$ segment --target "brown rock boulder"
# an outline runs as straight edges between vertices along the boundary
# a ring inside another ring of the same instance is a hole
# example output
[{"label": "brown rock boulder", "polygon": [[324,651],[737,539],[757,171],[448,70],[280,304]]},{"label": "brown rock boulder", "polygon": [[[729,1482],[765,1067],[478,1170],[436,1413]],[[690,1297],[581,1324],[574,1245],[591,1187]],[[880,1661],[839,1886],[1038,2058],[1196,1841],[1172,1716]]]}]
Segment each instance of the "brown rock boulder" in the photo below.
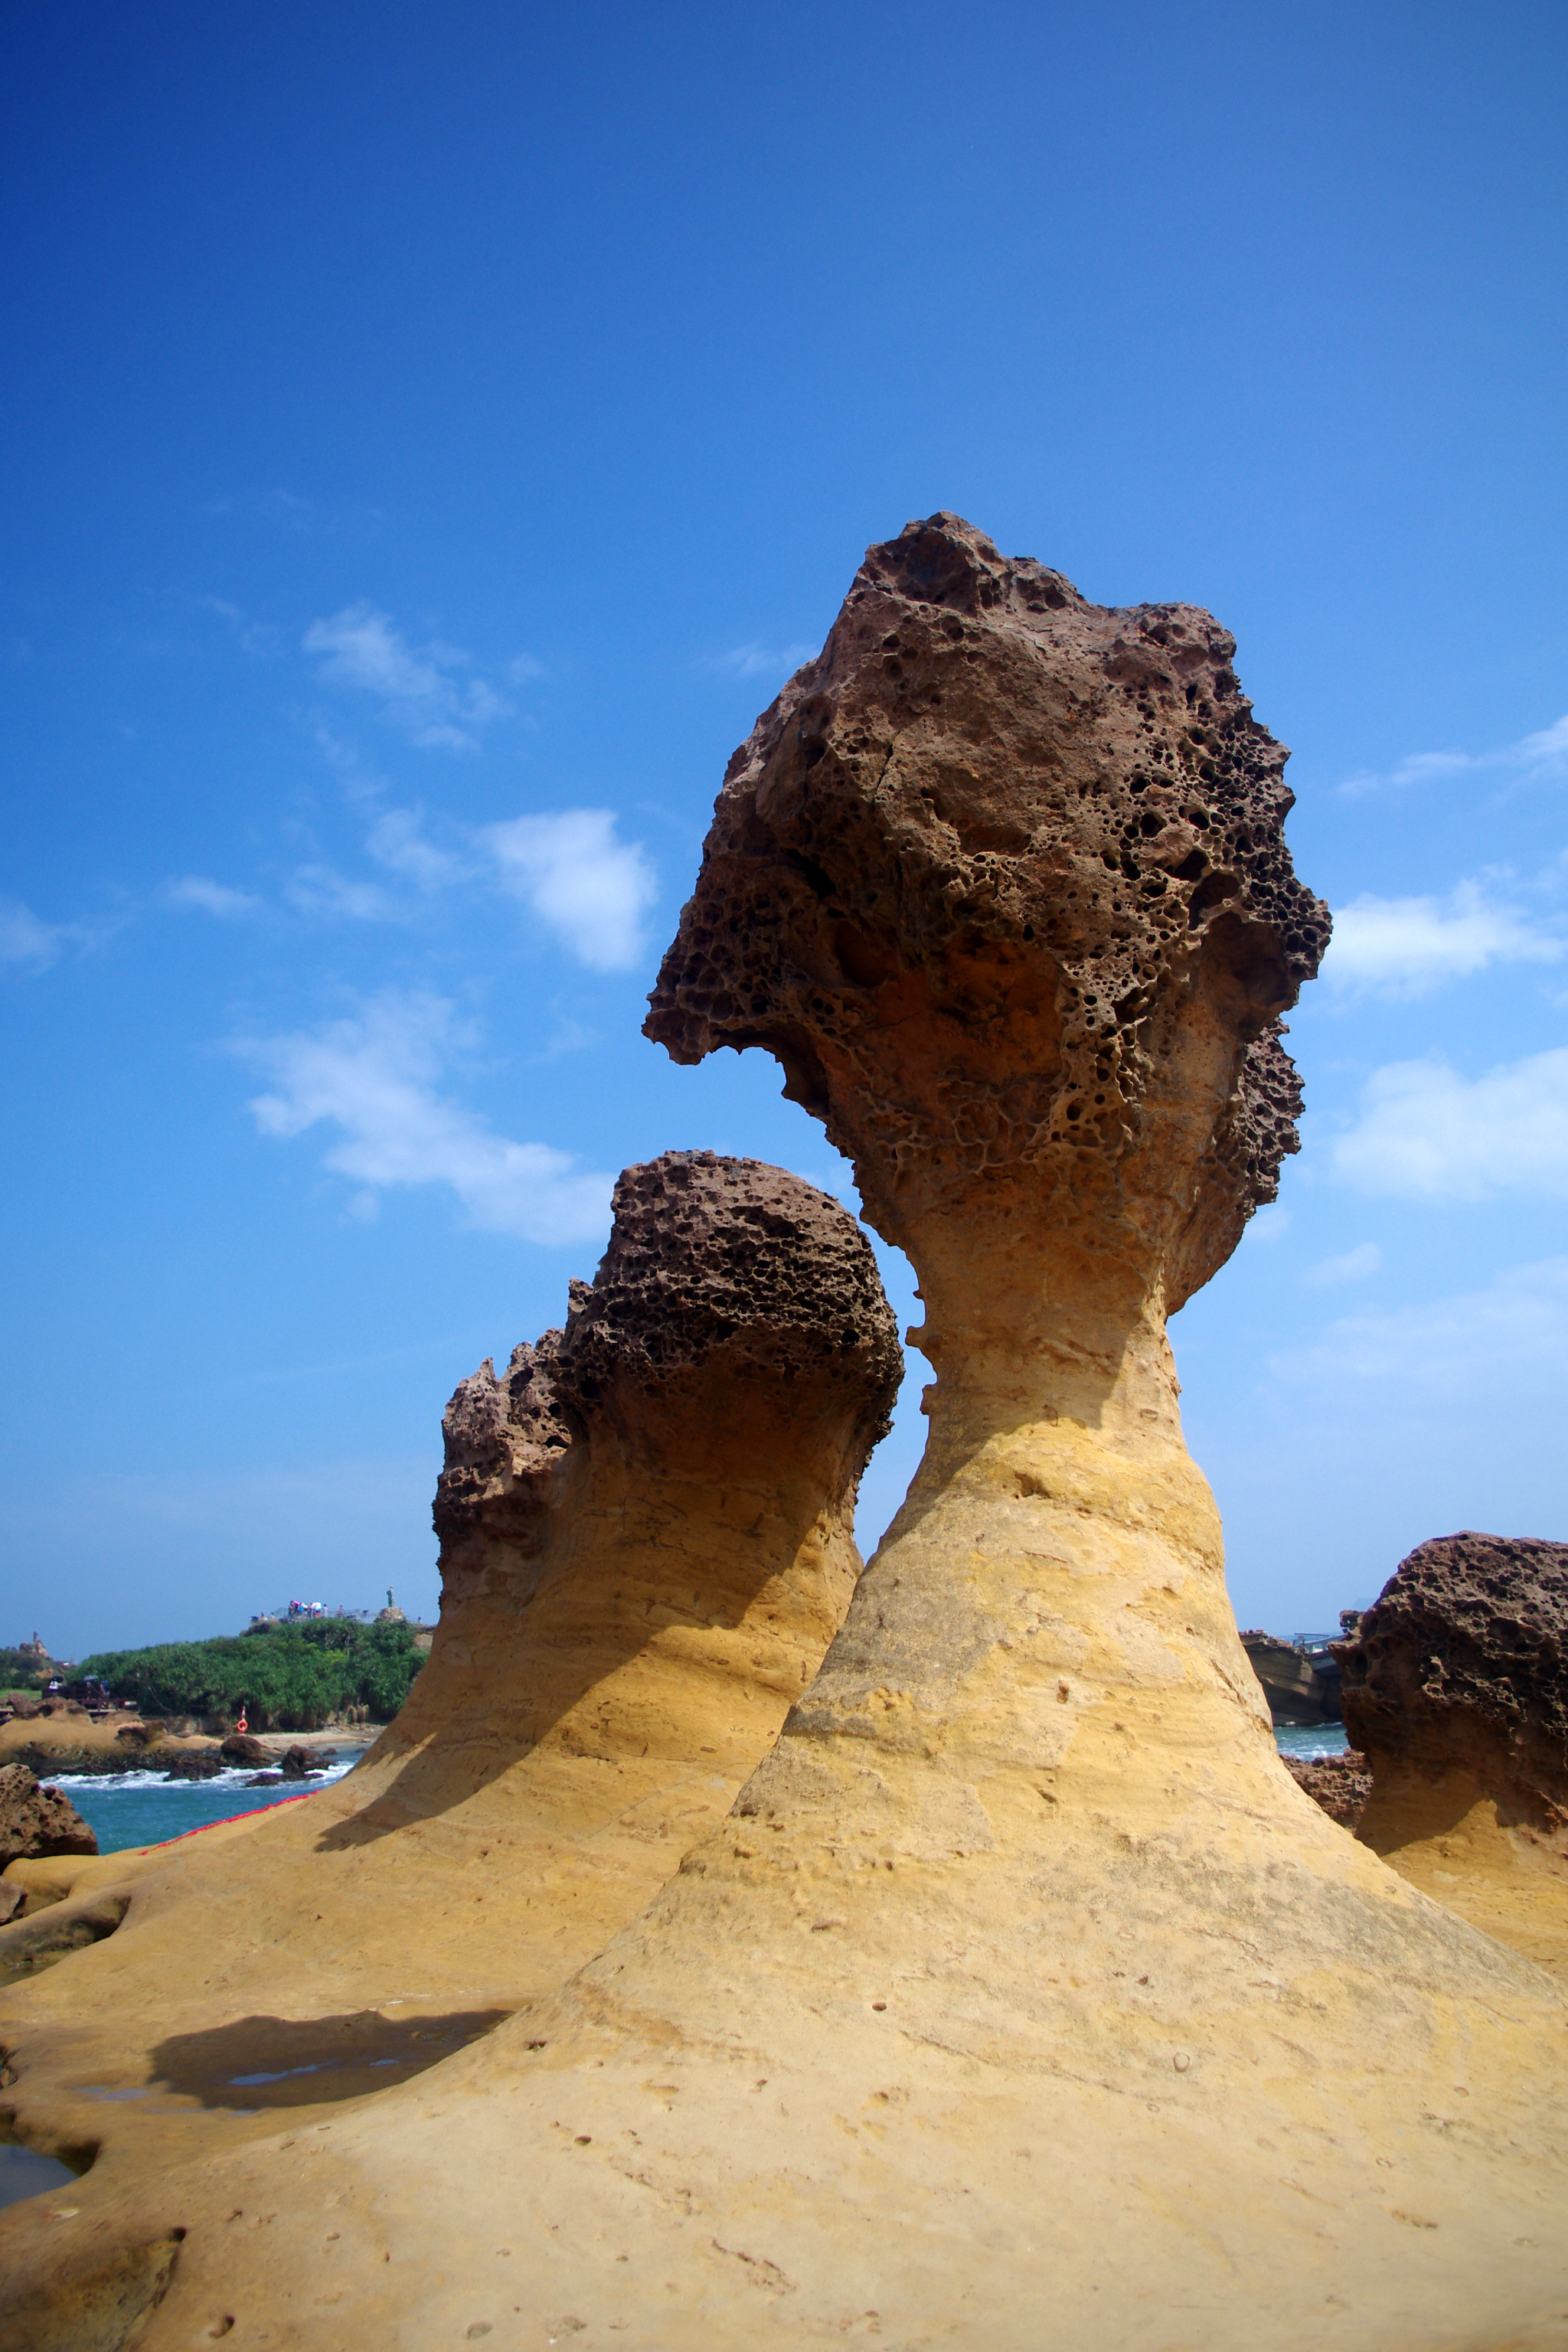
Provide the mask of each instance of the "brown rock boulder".
[{"label": "brown rock boulder", "polygon": [[217,1752],[225,1765],[233,1768],[245,1767],[254,1769],[265,1767],[272,1761],[268,1751],[259,1739],[251,1735],[236,1732],[226,1736],[219,1744]]},{"label": "brown rock boulder", "polygon": [[1286,1768],[1294,1780],[1331,1819],[1354,1832],[1372,1789],[1372,1777],[1365,1756],[1352,1750],[1332,1756],[1316,1759],[1285,1759]]},{"label": "brown rock boulder", "polygon": [[33,1771],[22,1764],[0,1766],[0,1871],[17,1861],[72,1855],[95,1855],[98,1852],[97,1836],[58,1788],[40,1786]]},{"label": "brown rock boulder", "polygon": [[1367,1754],[1373,1780],[1358,1834],[1405,1875],[1465,1916],[1549,1967],[1568,1975],[1568,1544],[1467,1532],[1423,1543],[1404,1560],[1347,1643],[1337,1646],[1347,1733]]}]

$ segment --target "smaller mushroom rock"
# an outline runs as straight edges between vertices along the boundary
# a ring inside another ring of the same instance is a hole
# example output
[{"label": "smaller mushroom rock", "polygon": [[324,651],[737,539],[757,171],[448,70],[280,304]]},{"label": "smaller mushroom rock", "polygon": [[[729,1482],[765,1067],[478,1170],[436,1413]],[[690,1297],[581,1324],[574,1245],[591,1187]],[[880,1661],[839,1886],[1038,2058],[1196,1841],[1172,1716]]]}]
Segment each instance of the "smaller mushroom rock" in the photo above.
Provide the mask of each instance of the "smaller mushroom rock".
[{"label": "smaller mushroom rock", "polygon": [[1347,1642],[1338,1646],[1347,1735],[1369,1758],[1373,1784],[1357,1834],[1404,1875],[1463,1917],[1559,1973],[1568,1974],[1568,1543],[1464,1532],[1422,1544],[1404,1560]]},{"label": "smaller mushroom rock", "polygon": [[[565,1325],[460,1381],[444,1417],[446,1459],[435,1502],[443,1593],[440,1627],[403,1711],[353,1773],[311,1788],[329,1754],[292,1745],[253,1784],[309,1795],[124,1864],[138,1890],[124,1926],[99,1948],[7,1995],[4,2031],[25,2072],[25,2126],[41,2138],[126,2143],[155,2203],[180,2157],[207,2146],[203,2108],[83,2105],[77,2084],[167,2071],[226,2110],[233,2076],[289,2079],[288,2100],[346,2095],[290,2075],[301,2061],[279,2018],[318,2018],[330,2052],[336,2018],[378,2014],[416,2034],[422,2066],[454,2048],[455,2016],[479,2027],[563,1980],[660,1889],[769,1748],[841,1622],[860,1566],[851,1530],[858,1475],[887,1422],[902,1368],[896,1328],[866,1234],[837,1202],[777,1168],[702,1152],[671,1154],[622,1174],[608,1247],[593,1283],[573,1283]],[[216,1748],[175,1757],[176,1773],[224,1769]],[[400,2077],[390,2070],[350,2087],[382,2090]],[[227,2119],[226,2139],[263,2130]]]},{"label": "smaller mushroom rock", "polygon": [[0,1871],[17,1861],[72,1855],[97,1855],[98,1837],[58,1788],[40,1786],[33,1771],[23,1764],[0,1767]]}]

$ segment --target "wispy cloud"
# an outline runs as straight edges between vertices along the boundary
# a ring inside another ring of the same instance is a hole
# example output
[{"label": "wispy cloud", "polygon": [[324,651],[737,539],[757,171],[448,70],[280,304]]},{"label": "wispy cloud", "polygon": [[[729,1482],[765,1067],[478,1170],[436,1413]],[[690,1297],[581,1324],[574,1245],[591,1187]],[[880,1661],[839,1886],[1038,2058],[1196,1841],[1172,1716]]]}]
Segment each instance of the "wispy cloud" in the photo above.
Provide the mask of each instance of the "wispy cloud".
[{"label": "wispy cloud", "polygon": [[1568,1048],[1556,1048],[1493,1069],[1471,1081],[1437,1058],[1391,1064],[1375,1072],[1363,1089],[1361,1116],[1331,1147],[1332,1168],[1339,1178],[1368,1194],[1430,1200],[1479,1200],[1497,1193],[1526,1192],[1561,1197],[1568,1193]]},{"label": "wispy cloud", "polygon": [[297,868],[285,886],[285,895],[297,911],[315,917],[342,918],[360,921],[394,921],[404,919],[404,909],[377,884],[356,881],[322,864],[309,864]]},{"label": "wispy cloud", "polygon": [[1498,749],[1475,755],[1455,751],[1411,754],[1389,772],[1362,772],[1345,781],[1338,790],[1347,797],[1379,791],[1401,791],[1466,776],[1493,775],[1524,782],[1568,778],[1568,718],[1567,714],[1552,725]]},{"label": "wispy cloud", "polygon": [[804,642],[773,648],[760,641],[755,640],[708,659],[705,667],[742,677],[785,677],[815,656],[820,648]]},{"label": "wispy cloud", "polygon": [[1445,897],[1426,896],[1388,898],[1364,895],[1334,912],[1333,933],[1323,964],[1323,977],[1342,992],[1410,996],[1425,993],[1447,980],[1471,975],[1496,962],[1556,962],[1568,953],[1568,939],[1533,920],[1524,909],[1494,894],[1487,882],[1468,879]]},{"label": "wispy cloud", "polygon": [[609,971],[634,967],[645,950],[643,919],[657,896],[657,880],[641,845],[618,842],[614,811],[583,809],[519,818],[487,827],[478,837],[493,858],[502,887],[525,903],[589,969]]},{"label": "wispy cloud", "polygon": [[513,708],[476,670],[470,655],[437,639],[416,649],[385,614],[363,601],[344,608],[331,618],[312,622],[303,639],[303,650],[320,658],[320,676],[328,682],[367,693],[379,700],[386,715],[423,748],[476,750],[482,731],[496,719],[511,715]]},{"label": "wispy cloud", "polygon": [[1367,1279],[1381,1268],[1384,1255],[1378,1244],[1368,1242],[1342,1254],[1326,1258],[1307,1270],[1300,1278],[1311,1286],[1331,1286]]},{"label": "wispy cloud", "polygon": [[23,902],[0,898],[0,962],[21,970],[42,971],[56,961],[65,948],[79,936],[76,926],[48,923],[38,918]]},{"label": "wispy cloud", "polygon": [[1568,1371],[1568,1256],[1509,1269],[1486,1287],[1441,1300],[1338,1319],[1309,1348],[1280,1352],[1270,1358],[1270,1370],[1291,1384],[1323,1388],[1341,1404],[1350,1383],[1384,1398],[1485,1398],[1500,1384],[1514,1390],[1523,1370],[1531,1381],[1551,1381],[1560,1389]]},{"label": "wispy cloud", "polygon": [[338,1139],[324,1154],[324,1164],[364,1189],[353,1206],[372,1212],[384,1189],[439,1185],[457,1194],[472,1225],[544,1244],[593,1242],[607,1229],[612,1178],[580,1171],[571,1156],[545,1145],[511,1142],[440,1088],[451,1060],[469,1041],[448,1002],[431,995],[386,992],[363,1005],[357,1014],[309,1031],[235,1041],[235,1049],[267,1075],[272,1088],[248,1105],[262,1133],[289,1139],[321,1124],[336,1129]]},{"label": "wispy cloud", "polygon": [[173,908],[200,910],[222,920],[246,919],[260,911],[263,901],[252,893],[226,886],[202,876],[187,876],[170,880],[163,888],[163,903]]},{"label": "wispy cloud", "polygon": [[393,807],[379,814],[365,841],[369,855],[386,869],[407,877],[427,892],[459,881],[470,870],[459,857],[430,842],[425,835],[422,810]]}]

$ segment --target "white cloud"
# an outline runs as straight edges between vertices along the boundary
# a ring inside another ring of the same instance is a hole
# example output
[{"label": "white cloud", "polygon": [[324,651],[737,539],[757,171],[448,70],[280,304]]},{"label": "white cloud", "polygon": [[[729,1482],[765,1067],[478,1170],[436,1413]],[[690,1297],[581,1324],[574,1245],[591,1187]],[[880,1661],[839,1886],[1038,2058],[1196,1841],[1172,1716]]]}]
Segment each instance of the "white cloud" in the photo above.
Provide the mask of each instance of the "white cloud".
[{"label": "white cloud", "polygon": [[777,649],[770,648],[760,641],[752,641],[712,658],[708,667],[743,677],[788,675],[815,656],[820,648],[807,644],[793,644]]},{"label": "white cloud", "polygon": [[1384,898],[1364,895],[1334,914],[1333,933],[1323,964],[1323,977],[1344,992],[1373,992],[1407,997],[1426,992],[1445,981],[1475,973],[1495,961],[1556,962],[1568,951],[1568,940],[1534,926],[1522,909],[1489,896],[1483,883],[1465,880],[1446,897]]},{"label": "white cloud", "polygon": [[57,961],[64,946],[77,936],[74,927],[47,923],[18,900],[0,899],[0,962],[39,971]]},{"label": "white cloud", "polygon": [[422,747],[474,750],[483,729],[497,719],[511,715],[512,707],[473,670],[472,658],[459,648],[437,640],[416,650],[386,615],[361,601],[328,619],[312,622],[302,641],[304,651],[321,656],[321,676],[328,681],[367,692],[381,699],[388,715]]},{"label": "white cloud", "polygon": [[502,886],[529,906],[588,967],[600,971],[635,967],[644,950],[643,918],[657,896],[657,881],[641,845],[616,842],[615,812],[602,809],[584,809],[518,818],[485,828],[479,837],[496,860]]},{"label": "white cloud", "polygon": [[1485,1288],[1439,1301],[1339,1319],[1311,1347],[1270,1357],[1270,1369],[1287,1381],[1324,1387],[1342,1403],[1347,1383],[1360,1383],[1404,1404],[1413,1398],[1483,1400],[1500,1390],[1516,1391],[1521,1370],[1560,1385],[1568,1371],[1568,1256],[1507,1270]]},{"label": "white cloud", "polygon": [[528,654],[522,652],[506,664],[506,675],[510,683],[519,686],[545,677],[549,675],[546,666]]},{"label": "white cloud", "polygon": [[361,1217],[384,1188],[445,1185],[457,1194],[473,1225],[545,1244],[598,1241],[607,1229],[612,1178],[579,1171],[569,1155],[544,1145],[519,1143],[496,1135],[485,1121],[437,1089],[447,1062],[466,1041],[449,1003],[434,996],[387,992],[367,1003],[358,1014],[308,1032],[236,1042],[236,1049],[266,1073],[274,1088],[248,1105],[263,1134],[288,1139],[324,1122],[341,1137],[324,1154],[324,1164],[362,1188],[352,1208]]},{"label": "white cloud", "polygon": [[1550,727],[1531,733],[1511,744],[1476,756],[1456,751],[1411,754],[1388,772],[1363,772],[1347,780],[1338,790],[1348,796],[1381,790],[1401,790],[1466,775],[1497,774],[1526,782],[1568,777],[1568,718],[1567,714]]},{"label": "white cloud", "polygon": [[1342,1254],[1321,1261],[1305,1272],[1301,1278],[1312,1286],[1325,1286],[1363,1280],[1376,1273],[1382,1265],[1383,1253],[1378,1244],[1368,1242]]},{"label": "white cloud", "polygon": [[1331,1146],[1334,1173],[1364,1192],[1409,1198],[1476,1200],[1510,1190],[1568,1195],[1568,1048],[1556,1048],[1468,1079],[1439,1059],[1388,1064],[1367,1081],[1359,1122]]},{"label": "white cloud", "polygon": [[171,880],[164,887],[164,902],[173,908],[199,909],[221,919],[242,919],[258,912],[262,902],[251,893],[222,885],[205,877],[188,876]]}]

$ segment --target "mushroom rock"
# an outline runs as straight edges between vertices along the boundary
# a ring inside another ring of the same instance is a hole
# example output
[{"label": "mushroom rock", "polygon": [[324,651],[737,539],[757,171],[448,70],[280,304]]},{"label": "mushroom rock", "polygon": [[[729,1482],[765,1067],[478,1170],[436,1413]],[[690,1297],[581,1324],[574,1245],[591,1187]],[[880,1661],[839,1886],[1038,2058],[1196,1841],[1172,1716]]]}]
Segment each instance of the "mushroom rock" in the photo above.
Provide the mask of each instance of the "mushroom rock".
[{"label": "mushroom rock", "polygon": [[[1277,1026],[1327,937],[1324,910],[1294,879],[1283,844],[1282,752],[1250,718],[1219,625],[1184,605],[1109,612],[945,514],[869,552],[821,656],[792,679],[730,768],[697,886],[655,993],[649,1032],[687,1062],[722,1044],[764,1046],[854,1161],[871,1221],[915,1261],[935,1368],[926,1457],[822,1664],[732,1808],[646,1909],[573,1979],[424,2078],[342,2116],[331,2140],[337,2242],[328,2250],[298,2148],[250,2147],[174,2183],[145,2221],[186,2226],[180,2276],[143,2342],[161,2352],[225,2312],[276,2342],[437,2344],[525,2326],[679,2352],[714,2343],[844,2341],[1284,2352],[1310,2320],[1342,2352],[1555,2343],[1568,2284],[1567,2010],[1543,1973],[1432,1903],[1329,1820],[1284,1772],[1225,1595],[1217,1512],[1183,1443],[1164,1317],[1224,1260],[1290,1146],[1297,1090]],[[225,2230],[231,2209],[277,2215],[264,2233]]]},{"label": "mushroom rock", "polygon": [[1348,1736],[1367,1753],[1373,1780],[1357,1834],[1405,1877],[1468,1920],[1561,1975],[1568,1975],[1568,1544],[1465,1532],[1423,1543],[1404,1560],[1346,1643],[1338,1646]]},{"label": "mushroom rock", "polygon": [[[69,1888],[85,1904],[129,1880],[133,1901],[118,1933],[5,1997],[4,2030],[26,2128],[51,2143],[102,2143],[95,2176],[257,2131],[275,2099],[297,2107],[383,2086],[371,2064],[426,2064],[567,1975],[642,1906],[731,1801],[821,1661],[860,1569],[851,1530],[858,1475],[887,1422],[902,1368],[896,1330],[864,1232],[839,1204],[784,1171],[700,1151],[671,1154],[621,1176],[609,1245],[594,1284],[574,1283],[567,1325],[460,1383],[445,1416],[446,1460],[436,1499],[444,1594],[434,1646],[402,1712],[355,1770],[320,1793],[166,1849],[100,1859]],[[79,2082],[164,2084],[150,2105],[85,2104],[70,2087]]]}]

